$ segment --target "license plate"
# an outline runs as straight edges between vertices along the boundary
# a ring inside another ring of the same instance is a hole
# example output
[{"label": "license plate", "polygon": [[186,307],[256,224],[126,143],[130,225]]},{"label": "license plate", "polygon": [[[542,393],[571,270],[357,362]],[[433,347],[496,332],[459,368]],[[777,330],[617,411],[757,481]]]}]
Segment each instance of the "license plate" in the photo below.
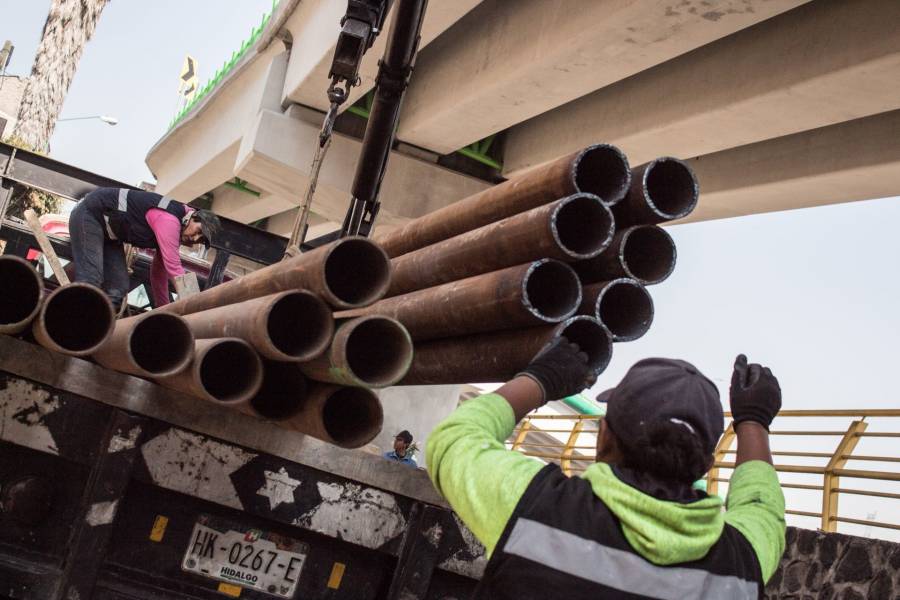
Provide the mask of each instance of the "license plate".
[{"label": "license plate", "polygon": [[289,598],[294,595],[302,568],[308,553],[308,546],[301,542],[279,535],[224,522],[211,517],[202,516],[195,525],[182,562],[182,569],[188,572],[267,593],[279,597]]}]

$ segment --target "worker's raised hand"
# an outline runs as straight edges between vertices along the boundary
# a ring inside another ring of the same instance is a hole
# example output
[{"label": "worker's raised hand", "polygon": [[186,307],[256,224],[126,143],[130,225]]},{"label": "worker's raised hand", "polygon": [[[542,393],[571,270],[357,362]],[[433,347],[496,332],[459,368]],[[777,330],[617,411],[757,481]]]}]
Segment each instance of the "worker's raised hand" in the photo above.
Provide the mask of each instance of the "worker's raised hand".
[{"label": "worker's raised hand", "polygon": [[730,401],[732,414],[735,425],[744,421],[753,421],[759,423],[768,430],[770,424],[781,408],[781,391],[778,381],[768,368],[755,363],[748,364],[747,357],[741,354],[736,357],[730,391]]},{"label": "worker's raised hand", "polygon": [[553,339],[538,352],[527,367],[520,375],[524,375],[536,381],[542,389],[544,394],[544,400],[556,400],[575,394],[592,385],[596,380],[596,374],[588,364],[588,355],[580,349],[578,345],[561,336]]}]

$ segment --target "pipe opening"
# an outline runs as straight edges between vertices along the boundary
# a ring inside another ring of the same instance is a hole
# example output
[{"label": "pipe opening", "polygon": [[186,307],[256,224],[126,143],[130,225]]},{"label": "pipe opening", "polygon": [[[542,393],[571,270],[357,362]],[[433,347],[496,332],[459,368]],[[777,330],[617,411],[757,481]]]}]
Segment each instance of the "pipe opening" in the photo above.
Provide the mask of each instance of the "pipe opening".
[{"label": "pipe opening", "polygon": [[364,238],[347,238],[338,243],[329,254],[325,264],[325,277],[328,288],[338,301],[344,304],[347,308],[367,305],[381,298],[387,290],[390,282],[390,262],[383,250],[372,242]]},{"label": "pipe opening", "polygon": [[631,229],[625,237],[621,251],[623,264],[629,276],[646,285],[658,283],[666,279],[674,269],[676,261],[676,247],[670,235],[662,228],[655,226],[638,226]]},{"label": "pipe opening", "polygon": [[260,390],[251,400],[251,406],[261,417],[272,420],[281,420],[289,418],[298,412],[306,399],[308,388],[307,380],[295,363],[287,363],[268,360],[263,361],[263,378]]},{"label": "pipe opening", "polygon": [[689,167],[681,161],[671,158],[663,158],[655,161],[647,168],[644,177],[645,188],[651,205],[655,208],[658,213],[667,220],[677,219],[687,216],[695,207],[698,199],[699,189],[694,175]]},{"label": "pipe opening", "polygon": [[572,258],[581,259],[590,258],[602,252],[611,242],[614,232],[614,223],[611,211],[595,196],[587,194],[578,194],[570,197],[561,202],[552,217],[551,224],[554,235],[562,248]]},{"label": "pipe opening", "polygon": [[367,385],[382,387],[393,384],[405,375],[411,362],[412,352],[412,343],[408,333],[402,325],[391,319],[380,317],[371,317],[357,324],[349,335],[346,344],[346,355],[349,368],[356,377]]},{"label": "pipe opening", "polygon": [[611,360],[612,352],[612,340],[609,331],[598,321],[591,317],[579,316],[571,318],[561,329],[559,333],[572,342],[576,343],[588,356],[588,364],[598,374],[605,370]]},{"label": "pipe opening", "polygon": [[331,311],[323,301],[313,294],[304,292],[298,292],[282,296],[272,306],[267,319],[267,333],[275,348],[288,357],[301,360],[314,358],[325,350],[330,342],[333,334],[333,321]]},{"label": "pipe opening", "polygon": [[135,362],[140,368],[155,376],[174,374],[190,363],[194,350],[194,338],[186,323],[177,315],[155,312],[145,317],[135,326],[129,341],[130,351]]},{"label": "pipe opening", "polygon": [[565,263],[553,260],[544,260],[533,265],[526,275],[525,282],[525,301],[529,311],[537,317],[548,322],[559,322],[573,315],[581,302],[581,285],[575,271]]},{"label": "pipe opening", "polygon": [[626,157],[618,148],[605,144],[588,147],[577,160],[574,166],[575,182],[578,190],[599,196],[608,205],[612,205],[622,200],[627,193],[631,183],[631,174],[629,165]]},{"label": "pipe opening", "polygon": [[370,389],[345,387],[338,389],[327,398],[322,409],[323,426],[328,434],[337,445],[344,447],[359,447],[371,441],[381,429],[383,421],[383,414],[380,402],[375,394]]},{"label": "pipe opening", "polygon": [[200,382],[206,392],[216,400],[222,402],[241,401],[259,380],[259,361],[253,349],[245,343],[234,340],[224,340],[214,345],[203,355],[200,370]]},{"label": "pipe opening", "polygon": [[611,333],[615,341],[632,341],[644,335],[648,330],[652,322],[654,312],[652,298],[645,288],[634,280],[626,279],[619,279],[609,283],[599,295],[596,306],[596,315]]},{"label": "pipe opening", "polygon": [[26,261],[11,257],[1,257],[0,262],[0,318],[0,328],[6,325],[15,325],[28,319],[34,315],[39,305],[42,291],[42,283],[36,272]]},{"label": "pipe opening", "polygon": [[44,310],[43,321],[45,330],[49,338],[62,349],[71,352],[86,352],[96,348],[105,340],[111,331],[114,318],[110,303],[103,292],[89,285],[77,284],[70,285],[58,288],[47,300]]}]

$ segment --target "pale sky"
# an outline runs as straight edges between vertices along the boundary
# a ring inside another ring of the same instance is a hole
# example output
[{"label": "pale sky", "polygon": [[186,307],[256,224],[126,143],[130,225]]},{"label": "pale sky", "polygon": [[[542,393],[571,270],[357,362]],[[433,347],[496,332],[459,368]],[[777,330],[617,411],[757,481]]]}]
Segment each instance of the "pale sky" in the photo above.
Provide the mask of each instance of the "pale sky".
[{"label": "pale sky", "polygon": [[[900,255],[900,202],[893,198],[669,227],[678,247],[679,262],[672,277],[652,289],[657,315],[649,334],[635,342],[616,345],[613,362],[592,391],[592,396],[617,382],[632,363],[647,356],[667,356],[688,359],[720,385],[725,400],[733,358],[739,351],[771,367],[781,382],[785,409],[900,407],[896,388],[900,333],[898,262]],[[148,150],[163,133],[175,112],[179,72],[186,52],[198,58],[202,83],[224,62],[271,7],[271,0],[112,0],[103,13],[95,38],[88,44],[62,113],[63,117],[105,114],[121,119],[115,128],[96,120],[59,123],[50,147],[53,158],[133,184],[151,177],[143,161]],[[49,3],[37,0],[0,0],[0,41],[9,38],[17,45],[9,73],[27,76]],[[900,512],[896,501],[877,517],[900,523]],[[897,457],[896,443],[875,448]],[[900,419],[877,427],[900,431]],[[853,468],[878,468],[875,464]]]}]

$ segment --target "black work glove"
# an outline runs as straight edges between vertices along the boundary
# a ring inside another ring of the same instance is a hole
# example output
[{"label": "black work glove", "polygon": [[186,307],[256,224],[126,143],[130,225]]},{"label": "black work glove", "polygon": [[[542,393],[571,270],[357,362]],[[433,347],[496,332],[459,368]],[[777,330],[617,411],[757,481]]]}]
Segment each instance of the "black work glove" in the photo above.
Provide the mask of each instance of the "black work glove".
[{"label": "black work glove", "polygon": [[781,408],[781,392],[778,381],[768,368],[755,363],[748,364],[746,355],[740,354],[735,361],[730,391],[730,402],[734,425],[744,421],[753,421],[759,423],[768,430],[772,421]]},{"label": "black work glove", "polygon": [[544,401],[560,399],[575,394],[592,385],[596,380],[596,373],[589,367],[587,354],[581,350],[577,344],[570,342],[567,338],[560,336],[547,343],[535,356],[530,363],[519,375],[527,376],[539,384],[543,391]]}]

